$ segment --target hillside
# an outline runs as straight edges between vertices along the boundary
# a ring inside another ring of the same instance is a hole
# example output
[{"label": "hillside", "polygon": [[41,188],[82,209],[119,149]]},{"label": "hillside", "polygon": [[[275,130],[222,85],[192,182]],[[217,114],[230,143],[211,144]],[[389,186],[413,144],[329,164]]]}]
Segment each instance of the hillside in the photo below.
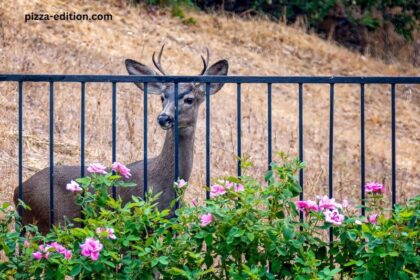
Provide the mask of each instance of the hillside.
[{"label": "hillside", "polygon": [[[0,2],[0,73],[125,74],[124,58],[132,58],[152,66],[151,56],[164,42],[168,46],[162,62],[171,74],[194,74],[199,72],[201,65],[200,55],[207,46],[211,51],[213,62],[224,57],[229,60],[231,75],[418,75],[420,69],[404,64],[389,65],[352,52],[291,27],[262,20],[244,20],[229,16],[220,17],[193,11],[188,12],[197,20],[197,25],[184,25],[165,10],[145,11],[144,7],[127,6],[124,1],[40,0],[5,0]],[[358,85],[337,85],[336,94],[334,180],[336,197],[340,198],[349,197],[355,204],[359,196],[360,168],[360,110]],[[420,193],[420,86],[397,86],[397,160],[399,200]],[[328,136],[329,86],[304,86],[305,160],[309,163],[305,175],[305,190],[312,194],[328,193]],[[367,181],[380,180],[390,187],[391,130],[390,125],[390,86],[370,86],[366,86],[366,123]],[[38,170],[48,166],[48,84],[25,84],[24,117],[24,178],[28,177]],[[234,173],[236,169],[236,85],[226,85],[222,91],[212,98],[212,177]],[[56,162],[60,164],[77,164],[79,160],[80,98],[80,84],[57,84],[56,88],[55,115]],[[244,85],[242,100],[243,123],[242,152],[251,156],[255,166],[249,172],[260,174],[266,169],[267,143],[266,85]],[[0,200],[10,200],[12,191],[17,182],[17,85],[1,83],[0,88],[0,171],[4,178],[0,182]],[[87,162],[111,163],[111,85],[87,84]],[[143,144],[142,93],[133,85],[118,85],[118,161],[129,162],[141,158]],[[286,152],[296,157],[298,149],[297,85],[273,85],[273,150]],[[193,176],[190,182],[194,185],[187,197],[204,196],[205,168],[205,115],[204,105],[199,116]],[[24,22],[24,15],[33,12],[58,13],[62,11],[84,13],[111,13],[114,19],[108,22],[46,21]],[[156,155],[161,148],[164,133],[154,121],[161,107],[159,99],[151,97],[149,113],[149,155]]]}]

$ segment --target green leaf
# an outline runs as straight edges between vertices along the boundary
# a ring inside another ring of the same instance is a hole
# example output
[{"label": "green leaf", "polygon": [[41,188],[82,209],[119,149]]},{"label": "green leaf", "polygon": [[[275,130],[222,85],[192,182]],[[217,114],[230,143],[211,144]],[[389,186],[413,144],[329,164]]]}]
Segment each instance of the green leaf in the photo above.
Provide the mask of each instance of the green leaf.
[{"label": "green leaf", "polygon": [[81,263],[80,265],[79,263],[75,265],[72,269],[70,273],[70,276],[74,277],[78,275],[81,271],[82,268]]},{"label": "green leaf", "polygon": [[369,226],[364,223],[363,225],[362,223],[362,231],[366,233],[370,233],[371,231],[369,227]]},{"label": "green leaf", "polygon": [[294,238],[295,234],[294,233],[293,227],[289,227],[291,226],[287,224],[285,224],[283,228],[283,233],[285,240],[289,240]]},{"label": "green leaf", "polygon": [[270,170],[268,171],[267,171],[264,177],[264,178],[266,182],[270,181],[271,178],[272,180],[273,176],[273,172],[274,171]]},{"label": "green leaf", "polygon": [[250,232],[249,232],[246,234],[248,238],[250,241],[251,243],[253,241],[255,237],[254,233]]},{"label": "green leaf", "polygon": [[203,276],[208,274],[215,271],[213,270],[215,269],[211,268],[206,270],[205,270],[198,273],[197,276]]},{"label": "green leaf", "polygon": [[208,232],[204,230],[201,230],[197,235],[196,233],[195,238],[200,239],[204,239],[208,234]]},{"label": "green leaf", "polygon": [[410,278],[408,274],[404,271],[398,271],[398,279],[405,280],[409,280]]},{"label": "green leaf", "polygon": [[357,233],[353,231],[348,231],[347,234],[350,240],[355,241],[357,238]]},{"label": "green leaf", "polygon": [[400,256],[399,255],[399,253],[395,251],[391,251],[393,252],[389,252],[388,255],[394,257]]},{"label": "green leaf", "polygon": [[414,211],[411,211],[407,209],[407,210],[400,212],[399,215],[400,216],[405,219],[409,219],[410,218],[414,215]]},{"label": "green leaf", "polygon": [[6,202],[3,203],[1,208],[5,210],[6,209],[11,205],[10,203]]},{"label": "green leaf", "polygon": [[159,258],[159,262],[163,265],[167,265],[169,264],[168,259],[168,257],[166,256],[162,256],[160,257]]},{"label": "green leaf", "polygon": [[352,260],[343,265],[346,267],[355,265],[360,267],[361,266],[365,263],[361,260]]},{"label": "green leaf", "polygon": [[189,276],[187,272],[181,269],[174,267],[173,267],[169,269],[168,272],[173,275],[181,275],[187,277]]},{"label": "green leaf", "polygon": [[115,268],[116,267],[114,263],[106,260],[102,261],[102,262],[110,267]]},{"label": "green leaf", "polygon": [[123,182],[116,184],[116,186],[121,187],[136,187],[137,185],[136,183],[130,182]]},{"label": "green leaf", "polygon": [[282,262],[278,259],[274,259],[271,263],[271,268],[274,273],[276,273],[280,272],[281,268],[281,266]]},{"label": "green leaf", "polygon": [[213,239],[213,238],[212,234],[208,234],[205,238],[205,243],[206,241],[207,246],[211,247]]}]

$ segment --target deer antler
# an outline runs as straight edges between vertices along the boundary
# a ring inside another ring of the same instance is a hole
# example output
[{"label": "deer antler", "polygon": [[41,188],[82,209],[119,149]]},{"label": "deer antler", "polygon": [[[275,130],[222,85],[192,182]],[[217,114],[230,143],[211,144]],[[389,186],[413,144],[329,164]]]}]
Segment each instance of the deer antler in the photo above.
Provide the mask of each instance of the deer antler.
[{"label": "deer antler", "polygon": [[199,75],[204,75],[204,74],[206,71],[209,64],[210,53],[209,52],[208,48],[204,48],[206,49],[206,60],[201,54],[201,58],[203,63],[203,69]]},{"label": "deer antler", "polygon": [[164,75],[167,75],[163,69],[162,65],[161,64],[161,59],[162,55],[165,45],[166,44],[163,44],[160,51],[158,55],[158,60],[156,63],[155,56],[155,51],[152,56],[153,63],[158,70]]}]

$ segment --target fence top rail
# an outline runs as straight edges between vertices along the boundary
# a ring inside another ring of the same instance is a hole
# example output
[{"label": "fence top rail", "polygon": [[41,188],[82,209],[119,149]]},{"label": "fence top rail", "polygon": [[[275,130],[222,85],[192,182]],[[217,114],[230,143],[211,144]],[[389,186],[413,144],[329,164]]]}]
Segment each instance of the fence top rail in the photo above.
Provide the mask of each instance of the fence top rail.
[{"label": "fence top rail", "polygon": [[44,74],[0,74],[0,82],[10,81],[33,82],[112,82],[121,83],[144,82],[186,83],[189,82],[215,83],[264,83],[313,84],[403,84],[420,84],[420,76],[141,76],[119,75],[66,75]]}]

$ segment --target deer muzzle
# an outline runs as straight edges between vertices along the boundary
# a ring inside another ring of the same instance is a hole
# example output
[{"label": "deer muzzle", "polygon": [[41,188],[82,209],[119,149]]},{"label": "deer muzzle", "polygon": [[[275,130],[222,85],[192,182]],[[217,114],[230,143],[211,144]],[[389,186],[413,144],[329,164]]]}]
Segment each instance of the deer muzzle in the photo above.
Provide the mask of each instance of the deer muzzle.
[{"label": "deer muzzle", "polygon": [[157,119],[159,124],[161,127],[161,128],[165,129],[165,130],[173,127],[174,125],[174,118],[166,114],[160,114]]}]

